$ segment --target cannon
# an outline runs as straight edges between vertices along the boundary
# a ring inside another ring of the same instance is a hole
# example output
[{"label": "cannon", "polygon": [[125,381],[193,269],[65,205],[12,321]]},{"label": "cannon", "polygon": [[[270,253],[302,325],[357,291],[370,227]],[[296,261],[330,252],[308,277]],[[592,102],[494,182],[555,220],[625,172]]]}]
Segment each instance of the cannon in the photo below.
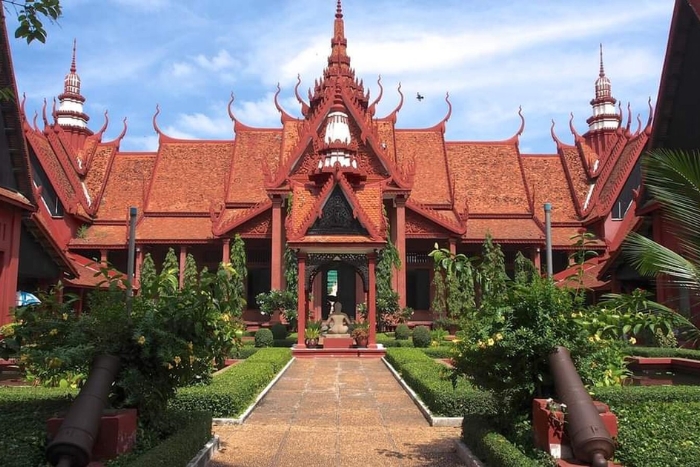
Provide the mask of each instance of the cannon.
[{"label": "cannon", "polygon": [[119,358],[111,355],[103,355],[95,357],[87,381],[71,406],[58,432],[46,449],[46,457],[52,465],[60,467],[84,467],[90,463],[92,450],[99,431],[100,421],[103,410],[107,406],[110,389],[119,371],[121,364]]},{"label": "cannon", "polygon": [[559,346],[549,356],[550,369],[554,379],[556,392],[560,399],[566,406],[566,429],[575,458],[581,461],[589,463],[592,467],[606,467],[614,452],[614,441],[603,423],[600,414],[588,392],[585,388],[571,358],[570,354],[567,348]]}]

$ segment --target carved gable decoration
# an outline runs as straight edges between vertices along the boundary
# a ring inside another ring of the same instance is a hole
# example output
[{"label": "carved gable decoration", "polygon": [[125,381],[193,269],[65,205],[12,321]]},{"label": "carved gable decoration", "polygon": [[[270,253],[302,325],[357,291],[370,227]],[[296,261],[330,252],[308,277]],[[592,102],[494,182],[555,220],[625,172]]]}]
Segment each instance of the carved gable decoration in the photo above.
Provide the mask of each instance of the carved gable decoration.
[{"label": "carved gable decoration", "polygon": [[354,215],[352,207],[344,195],[340,186],[336,186],[333,190],[325,204],[321,215],[308,230],[307,234],[312,235],[358,235],[367,236],[368,232]]},{"label": "carved gable decoration", "polygon": [[407,236],[416,236],[414,237],[429,236],[448,234],[447,230],[432,221],[409,209],[406,210],[405,227],[405,232]]},{"label": "carved gable decoration", "polygon": [[271,235],[272,231],[271,213],[266,212],[251,219],[245,222],[239,227],[235,231],[243,236],[250,237],[267,237]]}]

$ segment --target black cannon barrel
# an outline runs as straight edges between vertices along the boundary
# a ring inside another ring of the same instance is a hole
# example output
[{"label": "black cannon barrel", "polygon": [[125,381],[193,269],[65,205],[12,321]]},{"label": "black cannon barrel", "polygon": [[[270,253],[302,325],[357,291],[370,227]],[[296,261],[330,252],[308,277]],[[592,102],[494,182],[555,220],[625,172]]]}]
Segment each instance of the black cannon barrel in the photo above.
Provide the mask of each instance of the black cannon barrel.
[{"label": "black cannon barrel", "polygon": [[614,451],[614,441],[605,426],[598,411],[584,386],[571,358],[570,353],[567,348],[559,346],[549,355],[550,370],[554,378],[556,391],[559,398],[566,406],[566,428],[575,458],[581,461],[590,463],[594,467],[606,467],[608,459],[612,458]]},{"label": "black cannon barrel", "polygon": [[110,388],[114,381],[120,368],[120,358],[109,355],[101,355],[94,359],[87,381],[71,406],[58,432],[46,449],[46,457],[52,465],[79,467],[87,466],[90,462],[92,449],[98,434],[100,422],[103,410],[107,405]]}]

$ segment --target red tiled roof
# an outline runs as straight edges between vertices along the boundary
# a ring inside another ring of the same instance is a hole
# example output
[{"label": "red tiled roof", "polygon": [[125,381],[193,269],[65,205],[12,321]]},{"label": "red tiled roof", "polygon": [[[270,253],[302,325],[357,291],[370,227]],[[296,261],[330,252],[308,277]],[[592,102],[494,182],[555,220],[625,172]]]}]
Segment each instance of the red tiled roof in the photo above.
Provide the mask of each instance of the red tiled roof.
[{"label": "red tiled roof", "polygon": [[76,200],[76,194],[74,188],[71,184],[66,173],[58,160],[56,155],[47,140],[42,134],[30,129],[26,133],[28,142],[33,149],[52,185],[64,206],[67,208],[74,205]]},{"label": "red tiled roof", "polygon": [[[568,268],[553,275],[553,279],[558,285],[568,287],[581,287],[591,290],[604,290],[608,289],[610,285],[610,281],[602,281],[598,279],[599,274],[603,266],[606,264],[607,256],[596,256],[587,260],[583,264],[571,266]],[[578,277],[582,270],[582,276]]]},{"label": "red tiled roof", "polygon": [[[237,228],[251,228],[254,230],[260,230],[261,225],[252,225],[252,220],[258,217],[262,214],[269,211],[272,206],[271,199],[267,199],[249,208],[227,208],[217,217],[214,213],[213,220],[213,225],[212,230],[215,235],[223,235]],[[244,224],[248,224],[242,227],[240,227]]]},{"label": "red tiled roof", "polygon": [[267,198],[264,181],[263,170],[263,165],[267,165],[272,174],[277,170],[282,144],[282,131],[278,129],[264,130],[245,129],[236,133],[234,154],[226,189],[226,203],[257,203]]},{"label": "red tiled roof", "polygon": [[395,136],[394,123],[388,120],[376,120],[375,124],[380,142],[386,144],[385,152],[386,152],[388,159],[394,162],[398,162],[397,158],[395,141],[394,134]]},{"label": "red tiled roof", "polygon": [[70,240],[69,247],[85,247],[108,246],[125,246],[127,242],[128,230],[128,226],[125,212],[123,225],[104,225],[100,224],[88,226],[83,233]]},{"label": "red tiled roof", "polygon": [[106,175],[110,164],[116,151],[116,147],[112,145],[102,145],[96,149],[90,161],[90,165],[84,180],[84,182],[92,202],[91,207],[98,201],[99,196],[106,180]]},{"label": "red tiled roof", "polygon": [[64,277],[63,281],[67,284],[76,287],[94,288],[95,287],[109,287],[108,278],[115,279],[123,275],[119,271],[107,270],[107,278],[102,271],[100,263],[93,260],[74,253],[68,252],[67,257],[75,267],[78,273],[75,278],[69,279]]},{"label": "red tiled roof", "polygon": [[410,161],[415,162],[415,179],[411,197],[423,204],[450,204],[452,200],[445,151],[444,138],[442,132],[438,130],[401,130],[395,131],[397,161],[399,165],[405,164]]},{"label": "red tiled roof", "polygon": [[[580,237],[580,231],[582,227],[578,226],[574,227],[568,226],[556,226],[552,225],[552,245],[555,247],[569,247],[574,248],[575,244]],[[599,239],[592,239],[587,245],[592,248],[604,248],[606,243]]]},{"label": "red tiled roof", "polygon": [[140,242],[171,241],[204,241],[213,238],[211,218],[207,217],[146,217],[137,225],[136,232],[136,239]]},{"label": "red tiled roof", "polygon": [[127,222],[129,207],[136,207],[141,213],[143,209],[143,202],[152,173],[155,161],[155,154],[117,154],[112,163],[107,178],[103,194],[100,199],[93,202],[100,202],[96,218],[100,220],[121,221]]},{"label": "red tiled roof", "polygon": [[[311,187],[306,187],[303,183],[292,182],[292,208],[286,221],[286,226],[289,233],[297,232],[311,215],[311,211],[316,204],[317,190]],[[326,187],[329,191],[331,188]]]},{"label": "red tiled roof", "polygon": [[522,161],[534,201],[535,215],[542,221],[544,217],[543,204],[547,202],[552,203],[552,222],[567,222],[579,220],[573,201],[570,188],[566,178],[561,158],[557,155],[550,156],[523,156]]},{"label": "red tiled roof", "polygon": [[446,146],[449,168],[455,184],[455,206],[461,212],[467,203],[470,213],[497,214],[530,213],[528,196],[524,184],[517,147],[511,143],[490,143],[446,142]]},{"label": "red tiled roof", "polygon": [[471,242],[475,241],[482,242],[489,232],[495,242],[524,242],[543,243],[545,239],[544,233],[532,219],[483,218],[470,218],[467,222],[467,231],[463,238],[466,241]]},{"label": "red tiled roof", "polygon": [[0,187],[0,202],[5,202],[25,209],[32,210],[35,208],[30,201],[23,195],[15,191]]},{"label": "red tiled roof", "polygon": [[594,151],[585,143],[579,143],[577,147],[573,147],[564,145],[560,146],[559,151],[566,166],[565,167],[568,171],[570,178],[571,189],[578,204],[579,212],[582,212],[589,192],[591,184],[586,169],[583,164],[582,157],[589,158],[593,161],[592,168],[597,158]]},{"label": "red tiled roof", "polygon": [[227,171],[230,166],[233,153],[233,142],[206,142],[161,142],[159,149],[147,198],[146,212],[193,213],[208,213],[212,200],[219,200],[224,198],[224,185]]}]

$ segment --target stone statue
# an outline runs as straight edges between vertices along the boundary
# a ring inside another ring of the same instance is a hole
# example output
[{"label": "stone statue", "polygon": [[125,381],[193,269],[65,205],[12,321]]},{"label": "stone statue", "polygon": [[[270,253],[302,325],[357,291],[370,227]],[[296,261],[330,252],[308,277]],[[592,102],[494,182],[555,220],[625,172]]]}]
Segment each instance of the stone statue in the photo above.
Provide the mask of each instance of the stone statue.
[{"label": "stone statue", "polygon": [[340,302],[335,302],[333,312],[329,316],[324,325],[327,326],[327,333],[336,335],[341,334],[347,334],[349,328],[348,326],[351,322],[350,318],[342,310],[342,306]]}]

